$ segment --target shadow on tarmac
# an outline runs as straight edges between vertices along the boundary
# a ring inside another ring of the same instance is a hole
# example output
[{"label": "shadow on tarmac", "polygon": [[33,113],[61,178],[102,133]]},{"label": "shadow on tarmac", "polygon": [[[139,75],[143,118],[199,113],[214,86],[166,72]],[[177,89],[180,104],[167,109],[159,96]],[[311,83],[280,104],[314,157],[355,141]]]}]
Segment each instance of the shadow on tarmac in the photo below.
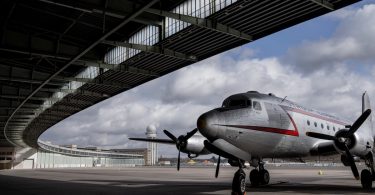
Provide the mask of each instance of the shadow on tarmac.
[{"label": "shadow on tarmac", "polygon": [[[152,194],[160,195],[177,194],[187,194],[191,195],[206,194],[230,194],[231,187],[230,183],[226,183],[190,181],[185,182],[181,181],[157,181],[157,179],[152,179],[141,181],[119,180],[103,180],[89,179],[65,181],[61,181],[29,178],[13,176],[0,175],[0,184],[1,194],[10,194],[14,195],[23,194],[52,194],[56,195],[69,194],[76,194],[80,195],[93,194],[101,195],[108,194],[129,194],[133,195]],[[370,193],[356,186],[332,185],[328,184],[324,185],[303,184],[283,182],[277,182],[266,186],[254,188],[249,186],[247,188],[247,194],[255,193],[259,194],[263,193],[270,194],[288,193],[305,194],[345,194]]]}]

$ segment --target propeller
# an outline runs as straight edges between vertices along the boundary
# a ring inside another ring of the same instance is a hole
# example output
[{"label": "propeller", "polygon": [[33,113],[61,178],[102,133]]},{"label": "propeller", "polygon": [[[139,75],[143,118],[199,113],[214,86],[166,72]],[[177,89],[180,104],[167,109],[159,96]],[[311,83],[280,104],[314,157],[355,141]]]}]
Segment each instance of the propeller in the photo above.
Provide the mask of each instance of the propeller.
[{"label": "propeller", "polygon": [[216,178],[217,178],[219,173],[220,165],[221,156],[219,156],[218,159],[216,168],[215,177]]},{"label": "propeller", "polygon": [[354,176],[358,181],[359,177],[359,173],[357,168],[353,157],[350,152],[348,145],[350,144],[352,140],[351,140],[354,134],[370,115],[371,113],[371,109],[367,109],[351,126],[347,126],[350,128],[346,131],[338,131],[335,136],[328,135],[314,132],[307,132],[306,135],[310,137],[327,140],[331,140],[335,142],[335,143],[339,148],[344,150],[349,161],[352,172]]},{"label": "propeller", "polygon": [[181,150],[182,150],[186,147],[188,139],[192,137],[198,130],[197,128],[194,129],[186,134],[185,136],[183,135],[182,135],[177,138],[171,133],[169,131],[165,130],[162,131],[175,143],[178,150],[178,154],[177,169],[179,172],[180,168],[180,156]]}]

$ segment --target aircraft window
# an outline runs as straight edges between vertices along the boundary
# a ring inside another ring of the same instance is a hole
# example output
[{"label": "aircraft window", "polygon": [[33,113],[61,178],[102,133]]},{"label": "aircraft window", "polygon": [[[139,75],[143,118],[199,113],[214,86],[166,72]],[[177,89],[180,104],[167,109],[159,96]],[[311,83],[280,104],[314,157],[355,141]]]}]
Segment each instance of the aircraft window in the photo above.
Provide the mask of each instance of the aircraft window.
[{"label": "aircraft window", "polygon": [[307,122],[308,126],[310,126],[310,121],[308,119]]},{"label": "aircraft window", "polygon": [[327,126],[327,130],[330,130],[330,126],[328,124]]},{"label": "aircraft window", "polygon": [[256,110],[262,110],[260,103],[256,101],[253,101],[253,108]]},{"label": "aircraft window", "polygon": [[333,131],[335,131],[335,126],[333,126]]},{"label": "aircraft window", "polygon": [[324,129],[324,125],[322,124],[321,123],[321,128]]},{"label": "aircraft window", "polygon": [[314,122],[314,126],[317,127],[317,122]]},{"label": "aircraft window", "polygon": [[231,99],[224,101],[222,108],[223,107],[246,107],[251,106],[251,101],[247,99]]},{"label": "aircraft window", "polygon": [[229,106],[232,107],[237,107],[235,106],[241,107],[245,107],[247,103],[246,100],[232,100],[229,102]]}]

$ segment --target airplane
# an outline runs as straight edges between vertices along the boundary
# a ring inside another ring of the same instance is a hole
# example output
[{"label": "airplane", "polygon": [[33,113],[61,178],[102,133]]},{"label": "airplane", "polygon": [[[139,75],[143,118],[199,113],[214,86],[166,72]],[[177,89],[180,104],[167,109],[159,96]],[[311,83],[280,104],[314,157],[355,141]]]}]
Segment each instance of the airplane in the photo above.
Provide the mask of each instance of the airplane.
[{"label": "airplane", "polygon": [[[224,100],[222,106],[209,111],[201,115],[197,121],[197,128],[177,138],[167,130],[163,132],[171,139],[160,139],[128,138],[133,140],[175,144],[178,150],[178,158],[177,169],[180,170],[180,152],[187,153],[190,158],[206,154],[213,153],[219,156],[215,174],[215,178],[219,175],[220,157],[226,157],[230,165],[240,168],[234,174],[232,185],[232,194],[246,194],[246,175],[243,169],[246,161],[254,168],[249,175],[251,186],[267,185],[270,180],[270,174],[265,168],[264,158],[294,158],[307,159],[319,155],[341,155],[341,161],[346,166],[350,166],[355,180],[360,178],[363,189],[371,189],[375,177],[373,156],[374,148],[374,134],[369,96],[365,91],[362,97],[362,115],[353,123],[328,114],[304,107],[286,99],[278,97],[273,94],[263,94],[256,91],[250,91],[245,93],[234,94]],[[359,159],[363,159],[367,167],[359,174],[358,169],[355,162]],[[198,130],[201,135],[196,134]]]}]

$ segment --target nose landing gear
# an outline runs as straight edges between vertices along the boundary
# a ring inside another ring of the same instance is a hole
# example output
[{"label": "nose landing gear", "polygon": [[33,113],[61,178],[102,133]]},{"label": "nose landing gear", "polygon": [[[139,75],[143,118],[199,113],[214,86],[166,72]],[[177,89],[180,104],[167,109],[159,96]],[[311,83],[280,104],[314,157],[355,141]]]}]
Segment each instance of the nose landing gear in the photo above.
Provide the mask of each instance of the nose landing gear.
[{"label": "nose landing gear", "polygon": [[241,166],[238,171],[235,173],[232,184],[232,195],[242,195],[246,194],[246,175]]},{"label": "nose landing gear", "polygon": [[245,168],[244,162],[243,161],[239,159],[237,162],[239,167],[238,171],[236,171],[235,175],[234,173],[234,177],[232,183],[232,195],[245,195],[246,193],[246,174],[243,170],[243,168]]}]

